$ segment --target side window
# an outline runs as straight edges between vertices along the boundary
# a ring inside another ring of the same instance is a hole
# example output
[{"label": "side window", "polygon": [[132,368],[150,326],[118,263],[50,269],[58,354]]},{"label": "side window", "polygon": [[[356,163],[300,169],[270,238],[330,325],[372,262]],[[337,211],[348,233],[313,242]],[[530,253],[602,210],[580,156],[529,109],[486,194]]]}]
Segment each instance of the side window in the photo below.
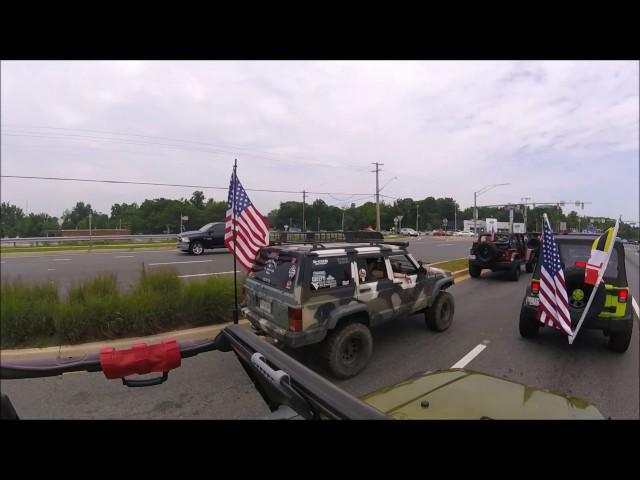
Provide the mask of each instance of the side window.
[{"label": "side window", "polygon": [[418,272],[417,268],[413,264],[406,255],[394,255],[389,257],[391,264],[393,273],[404,274],[417,274]]},{"label": "side window", "polygon": [[309,288],[312,292],[320,290],[330,289],[351,286],[354,284],[351,273],[351,260],[346,256],[341,257],[314,258],[309,261],[309,268],[311,272],[309,283]]},{"label": "side window", "polygon": [[224,235],[225,224],[221,223],[213,226],[212,233],[215,235]]},{"label": "side window", "polygon": [[376,282],[382,279],[388,279],[388,277],[385,260],[383,256],[378,255],[378,256],[365,256],[357,258],[357,267],[360,283],[365,283]]}]

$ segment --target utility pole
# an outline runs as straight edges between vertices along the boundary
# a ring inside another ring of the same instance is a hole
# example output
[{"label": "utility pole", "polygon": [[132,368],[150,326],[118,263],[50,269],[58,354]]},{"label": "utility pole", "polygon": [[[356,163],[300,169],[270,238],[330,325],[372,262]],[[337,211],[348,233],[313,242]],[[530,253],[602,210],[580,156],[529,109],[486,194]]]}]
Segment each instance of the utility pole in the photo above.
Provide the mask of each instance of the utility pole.
[{"label": "utility pole", "polygon": [[419,205],[417,205],[416,208],[416,232],[420,231],[419,230],[418,225],[419,227]]},{"label": "utility pole", "polygon": [[524,202],[524,212],[523,217],[524,215],[525,230],[525,234],[528,230],[527,219],[527,210],[528,208],[527,201],[531,199],[531,197],[522,197],[522,201]]},{"label": "utility pole", "polygon": [[379,192],[379,173],[380,171],[379,166],[384,165],[384,164],[377,162],[371,162],[376,166],[376,170],[371,172],[376,172],[376,231],[381,231],[380,222],[380,215]]},{"label": "utility pole", "polygon": [[458,232],[457,231],[457,203],[456,205],[454,201],[454,231]]},{"label": "utility pole", "polygon": [[345,211],[345,207],[343,207],[342,210],[342,230],[344,233],[344,221]]},{"label": "utility pole", "polygon": [[318,225],[317,230],[319,233],[320,229],[320,217],[318,217]]},{"label": "utility pole", "polygon": [[302,216],[302,231],[305,232],[306,232],[305,210],[306,195],[306,192],[307,191],[303,190],[303,197]]}]

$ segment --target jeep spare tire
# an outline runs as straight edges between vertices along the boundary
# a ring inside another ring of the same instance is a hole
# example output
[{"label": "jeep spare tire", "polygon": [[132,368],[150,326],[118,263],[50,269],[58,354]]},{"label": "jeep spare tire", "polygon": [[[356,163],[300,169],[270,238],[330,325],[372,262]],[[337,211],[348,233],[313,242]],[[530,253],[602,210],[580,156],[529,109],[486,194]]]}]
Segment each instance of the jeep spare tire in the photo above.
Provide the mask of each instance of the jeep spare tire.
[{"label": "jeep spare tire", "polygon": [[[581,317],[595,286],[584,284],[585,268],[574,266],[565,270],[565,278],[569,307],[569,312],[571,316],[572,327],[575,328]],[[597,287],[595,296],[585,319],[592,319],[597,317],[601,311],[606,300],[606,289],[602,280]]]},{"label": "jeep spare tire", "polygon": [[476,254],[478,259],[484,262],[490,262],[496,258],[497,254],[497,247],[490,243],[482,243],[476,247]]}]

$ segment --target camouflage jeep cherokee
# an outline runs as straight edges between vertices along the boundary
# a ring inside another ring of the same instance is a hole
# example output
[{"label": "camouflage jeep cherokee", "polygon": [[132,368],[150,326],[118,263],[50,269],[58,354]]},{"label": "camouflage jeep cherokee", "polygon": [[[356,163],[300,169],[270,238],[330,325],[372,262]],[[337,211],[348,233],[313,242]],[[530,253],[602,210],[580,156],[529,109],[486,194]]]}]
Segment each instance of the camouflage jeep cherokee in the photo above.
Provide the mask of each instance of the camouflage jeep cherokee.
[{"label": "camouflage jeep cherokee", "polygon": [[406,249],[408,242],[385,243],[381,237],[372,241],[288,243],[272,244],[261,249],[257,256],[258,270],[250,273],[244,284],[244,307],[241,311],[258,333],[262,333],[274,339],[276,344],[293,348],[320,343],[325,363],[333,374],[340,378],[348,378],[357,374],[365,367],[372,353],[373,343],[370,329],[386,322],[418,313],[424,313],[427,326],[436,331],[446,330],[452,322],[454,311],[453,296],[445,290],[455,283],[450,272],[421,265]]}]

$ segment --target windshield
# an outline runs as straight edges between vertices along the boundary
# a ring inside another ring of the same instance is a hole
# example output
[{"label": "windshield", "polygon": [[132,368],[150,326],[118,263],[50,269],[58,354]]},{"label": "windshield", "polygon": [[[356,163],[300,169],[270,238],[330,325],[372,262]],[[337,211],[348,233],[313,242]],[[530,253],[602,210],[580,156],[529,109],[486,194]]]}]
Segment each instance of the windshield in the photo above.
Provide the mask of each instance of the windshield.
[{"label": "windshield", "polygon": [[198,230],[201,232],[206,232],[212,228],[214,224],[213,222],[205,225]]},{"label": "windshield", "polygon": [[[562,242],[558,242],[559,247],[562,260],[564,262],[565,268],[575,266],[576,262],[588,262],[591,252],[591,243]],[[613,248],[610,259],[605,272],[604,277],[614,279],[618,278],[618,253],[616,248]]]}]

